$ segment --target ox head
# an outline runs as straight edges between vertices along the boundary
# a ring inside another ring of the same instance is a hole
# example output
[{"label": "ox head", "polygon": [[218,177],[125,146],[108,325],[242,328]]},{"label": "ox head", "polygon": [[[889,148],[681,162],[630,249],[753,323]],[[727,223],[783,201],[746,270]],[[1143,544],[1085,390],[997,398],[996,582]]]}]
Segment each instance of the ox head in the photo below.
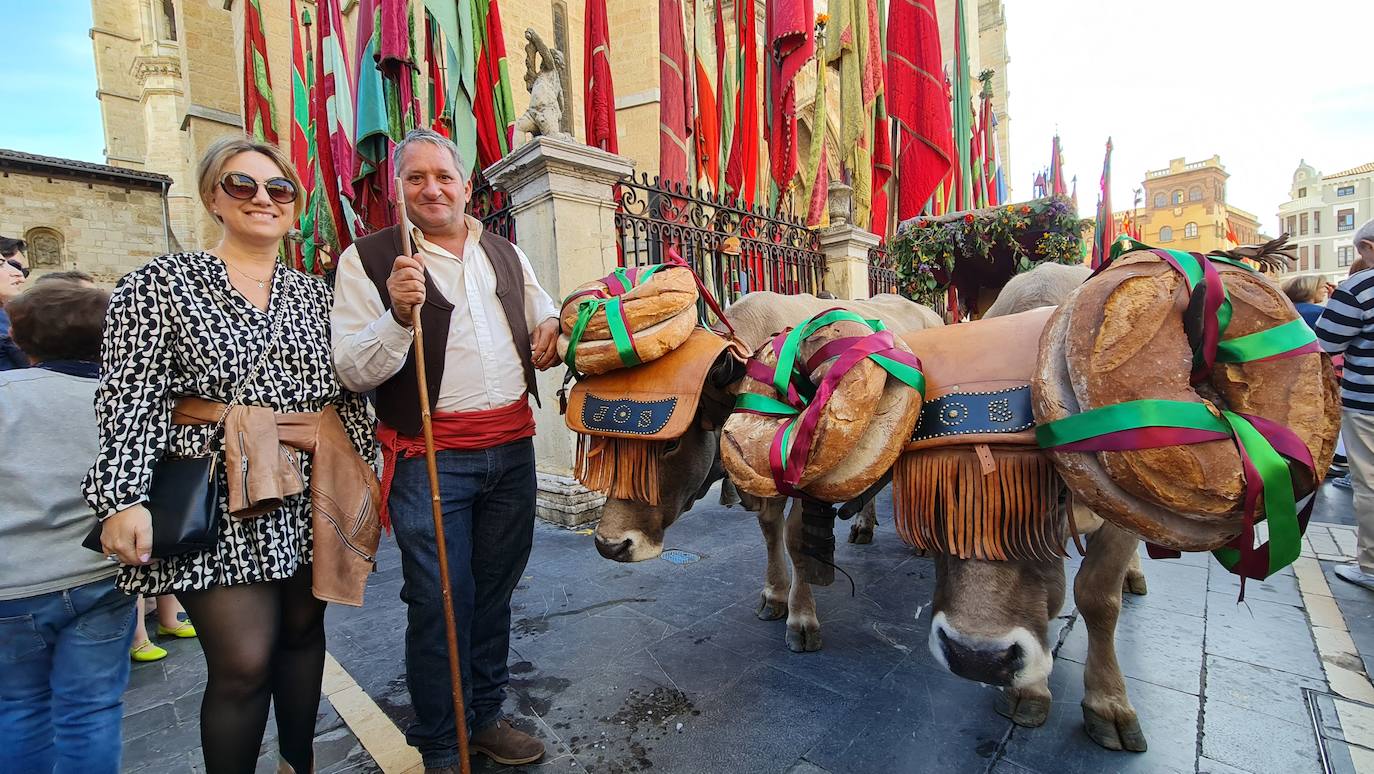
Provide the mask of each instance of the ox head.
[{"label": "ox head", "polygon": [[929,649],[940,664],[961,677],[992,685],[1022,687],[1047,677],[1051,669],[1053,644],[1048,641],[1048,622],[1058,614],[1065,596],[1065,577],[1063,559],[992,561],[968,559],[936,554],[936,584]]},{"label": "ox head", "polygon": [[712,484],[724,477],[719,451],[719,433],[735,402],[729,388],[743,376],[743,365],[727,353],[722,355],[708,374],[694,421],[680,437],[668,442],[659,464],[659,505],[652,505],[625,499],[607,498],[594,538],[596,547],[602,557],[623,562],[635,562],[657,557],[662,553],[664,531],[704,495]]}]

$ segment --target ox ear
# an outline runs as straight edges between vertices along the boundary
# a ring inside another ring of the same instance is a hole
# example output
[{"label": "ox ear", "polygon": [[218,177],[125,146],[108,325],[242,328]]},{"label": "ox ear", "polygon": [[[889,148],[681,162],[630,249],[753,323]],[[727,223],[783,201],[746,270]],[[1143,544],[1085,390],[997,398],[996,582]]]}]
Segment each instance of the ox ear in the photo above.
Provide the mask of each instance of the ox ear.
[{"label": "ox ear", "polygon": [[745,362],[738,359],[728,348],[719,357],[708,373],[707,380],[713,386],[721,390],[727,390],[736,382],[743,378],[745,371]]},{"label": "ox ear", "polygon": [[702,391],[702,398],[699,411],[700,427],[711,432],[720,428],[724,423],[734,406],[734,399],[730,392],[730,387],[743,378],[746,366],[727,349],[717,360],[708,373]]}]

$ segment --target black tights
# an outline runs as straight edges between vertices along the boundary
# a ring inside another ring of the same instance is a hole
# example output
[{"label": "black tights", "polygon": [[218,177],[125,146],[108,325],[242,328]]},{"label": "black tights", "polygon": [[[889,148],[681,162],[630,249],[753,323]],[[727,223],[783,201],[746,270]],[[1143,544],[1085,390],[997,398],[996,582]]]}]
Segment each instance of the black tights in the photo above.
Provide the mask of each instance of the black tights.
[{"label": "black tights", "polygon": [[197,630],[207,664],[208,677],[201,708],[201,737],[207,773],[239,774],[253,771],[259,754],[270,701],[274,702],[280,756],[298,772],[311,772],[313,757],[312,744],[320,695],[325,648],[324,621],[325,604],[311,594],[311,573],[307,567],[288,580],[221,587],[177,594]]}]

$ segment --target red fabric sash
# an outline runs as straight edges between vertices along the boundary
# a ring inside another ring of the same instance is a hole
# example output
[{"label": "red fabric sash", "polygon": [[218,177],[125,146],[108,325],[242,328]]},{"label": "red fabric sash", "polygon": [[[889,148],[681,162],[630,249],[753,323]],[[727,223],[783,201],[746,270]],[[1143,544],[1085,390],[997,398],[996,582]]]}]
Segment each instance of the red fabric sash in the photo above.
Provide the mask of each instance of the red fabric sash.
[{"label": "red fabric sash", "polygon": [[[535,420],[527,399],[522,398],[512,403],[495,409],[466,412],[439,412],[432,415],[432,427],[436,451],[451,450],[473,451],[487,449],[535,436]],[[378,422],[378,435],[383,457],[383,472],[381,478],[381,522],[384,529],[390,530],[388,501],[398,458],[412,458],[425,455],[425,444],[422,436],[404,436],[384,423]]]}]

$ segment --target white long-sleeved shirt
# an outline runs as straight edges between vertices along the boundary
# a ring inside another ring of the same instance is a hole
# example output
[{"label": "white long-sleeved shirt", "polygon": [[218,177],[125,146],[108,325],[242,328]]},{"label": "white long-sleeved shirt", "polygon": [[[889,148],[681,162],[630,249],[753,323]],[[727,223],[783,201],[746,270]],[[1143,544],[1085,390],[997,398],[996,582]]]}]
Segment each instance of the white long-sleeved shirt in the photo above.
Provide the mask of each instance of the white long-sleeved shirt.
[{"label": "white long-sleeved shirt", "polygon": [[[496,276],[490,260],[479,244],[483,227],[480,221],[467,214],[468,235],[461,258],[425,238],[419,228],[412,228],[412,242],[425,260],[426,269],[442,296],[453,304],[442,380],[435,411],[448,412],[485,410],[508,405],[524,397],[526,389],[523,369],[496,291]],[[340,256],[331,318],[333,358],[341,383],[355,392],[368,392],[399,372],[413,343],[412,330],[396,322],[363,267],[355,246],[351,246]],[[525,321],[531,333],[543,321],[557,316],[557,307],[535,278],[527,257],[516,247],[524,279]]]}]

